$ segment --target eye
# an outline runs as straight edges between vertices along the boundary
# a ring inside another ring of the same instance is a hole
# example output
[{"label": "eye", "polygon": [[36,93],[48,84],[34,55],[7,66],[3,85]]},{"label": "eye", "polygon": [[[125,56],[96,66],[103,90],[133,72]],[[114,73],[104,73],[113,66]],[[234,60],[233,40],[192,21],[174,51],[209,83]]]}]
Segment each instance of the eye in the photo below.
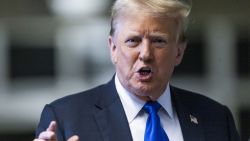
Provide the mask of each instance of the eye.
[{"label": "eye", "polygon": [[154,45],[157,47],[165,47],[167,44],[167,39],[160,37],[154,37],[154,39],[153,37],[151,41],[153,44]]},{"label": "eye", "polygon": [[165,39],[161,37],[154,37],[156,38],[152,38],[152,42],[155,43],[167,43],[167,39]]},{"label": "eye", "polygon": [[153,40],[153,42],[158,43],[165,43],[165,40],[160,38],[157,38]]},{"label": "eye", "polygon": [[134,38],[130,38],[125,41],[125,44],[129,47],[137,47],[135,46],[139,45],[140,41],[141,43],[141,38],[137,37],[132,37]]}]

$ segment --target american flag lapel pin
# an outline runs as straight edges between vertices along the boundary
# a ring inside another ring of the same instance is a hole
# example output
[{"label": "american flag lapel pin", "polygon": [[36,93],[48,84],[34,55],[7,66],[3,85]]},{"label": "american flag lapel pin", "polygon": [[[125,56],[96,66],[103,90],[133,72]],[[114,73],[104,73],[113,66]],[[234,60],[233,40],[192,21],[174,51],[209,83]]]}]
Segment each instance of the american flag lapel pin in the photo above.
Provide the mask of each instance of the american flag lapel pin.
[{"label": "american flag lapel pin", "polygon": [[190,121],[193,123],[198,125],[199,123],[196,117],[190,114]]}]

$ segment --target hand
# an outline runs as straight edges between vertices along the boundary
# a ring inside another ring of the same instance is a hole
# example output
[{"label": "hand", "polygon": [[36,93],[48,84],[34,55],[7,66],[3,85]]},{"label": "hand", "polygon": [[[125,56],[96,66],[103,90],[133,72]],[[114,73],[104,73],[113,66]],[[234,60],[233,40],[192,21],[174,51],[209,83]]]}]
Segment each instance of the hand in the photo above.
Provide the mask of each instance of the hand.
[{"label": "hand", "polygon": [[[49,126],[46,130],[47,131],[44,131],[40,133],[38,138],[33,140],[34,141],[57,141],[56,130],[56,122],[54,121],[52,121]],[[79,137],[75,135],[71,137],[66,141],[79,141]]]}]

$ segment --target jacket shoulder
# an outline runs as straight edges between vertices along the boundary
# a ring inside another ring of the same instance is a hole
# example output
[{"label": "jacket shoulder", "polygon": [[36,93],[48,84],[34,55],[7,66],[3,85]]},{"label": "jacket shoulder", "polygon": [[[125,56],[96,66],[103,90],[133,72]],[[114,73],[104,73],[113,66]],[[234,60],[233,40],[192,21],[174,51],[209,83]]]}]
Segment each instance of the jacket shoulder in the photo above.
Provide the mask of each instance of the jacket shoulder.
[{"label": "jacket shoulder", "polygon": [[213,99],[199,93],[194,92],[187,90],[182,89],[175,87],[174,88],[172,85],[171,90],[173,94],[173,97],[179,101],[186,104],[186,105],[190,105],[192,107],[206,108],[210,107],[211,108],[215,107],[219,108],[223,108],[223,110],[225,106],[218,102],[214,100]]},{"label": "jacket shoulder", "polygon": [[72,109],[72,105],[74,108],[74,104],[76,106],[79,106],[79,104],[85,106],[83,105],[88,105],[92,104],[96,101],[99,96],[97,96],[103,94],[101,93],[105,87],[105,84],[92,88],[85,91],[80,92],[73,94],[68,95],[58,99],[54,101],[49,104],[50,105],[53,107],[63,106],[64,107],[71,107]]},{"label": "jacket shoulder", "polygon": [[[204,130],[206,133],[211,135],[208,140],[222,140],[227,139],[231,141],[240,141],[239,136],[237,131],[235,125],[232,113],[231,112],[227,106],[223,105],[216,101],[208,97],[201,94],[189,91],[174,87],[171,87],[172,94],[172,98],[175,103],[176,108],[180,111],[180,108],[183,112],[183,109],[188,109],[188,113],[190,114],[194,114],[196,116],[200,118],[203,124]],[[216,132],[214,132],[215,130],[216,128]]]}]

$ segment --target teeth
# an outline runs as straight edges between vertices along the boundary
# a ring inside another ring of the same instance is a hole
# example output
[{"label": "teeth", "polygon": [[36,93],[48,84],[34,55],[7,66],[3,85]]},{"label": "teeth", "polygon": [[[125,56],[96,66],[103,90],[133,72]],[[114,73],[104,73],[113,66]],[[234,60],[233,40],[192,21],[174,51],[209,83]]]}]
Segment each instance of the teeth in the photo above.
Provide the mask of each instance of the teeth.
[{"label": "teeth", "polygon": [[141,68],[138,72],[143,74],[147,74],[152,72],[152,69],[150,68]]}]

